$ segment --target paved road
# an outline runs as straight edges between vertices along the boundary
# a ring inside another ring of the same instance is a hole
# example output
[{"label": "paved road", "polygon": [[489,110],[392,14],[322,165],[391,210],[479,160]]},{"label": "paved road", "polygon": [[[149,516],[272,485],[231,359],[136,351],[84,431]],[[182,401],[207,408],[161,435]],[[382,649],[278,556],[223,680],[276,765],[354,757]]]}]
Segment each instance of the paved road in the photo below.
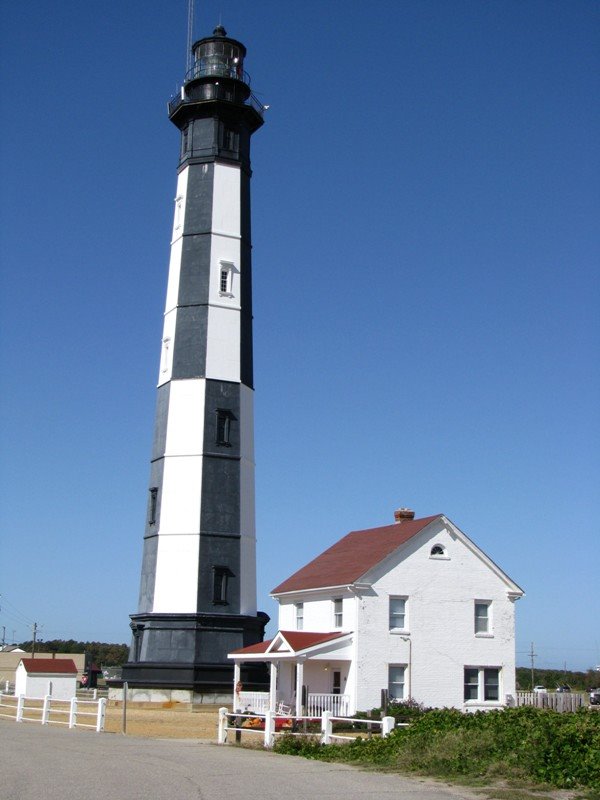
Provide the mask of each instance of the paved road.
[{"label": "paved road", "polygon": [[304,797],[313,800],[364,800],[368,798],[408,800],[472,800],[476,795],[463,790],[397,776],[362,772],[351,767],[315,762],[296,757],[187,740],[157,740],[26,723],[0,720],[0,800],[156,800],[279,800],[283,797]]}]

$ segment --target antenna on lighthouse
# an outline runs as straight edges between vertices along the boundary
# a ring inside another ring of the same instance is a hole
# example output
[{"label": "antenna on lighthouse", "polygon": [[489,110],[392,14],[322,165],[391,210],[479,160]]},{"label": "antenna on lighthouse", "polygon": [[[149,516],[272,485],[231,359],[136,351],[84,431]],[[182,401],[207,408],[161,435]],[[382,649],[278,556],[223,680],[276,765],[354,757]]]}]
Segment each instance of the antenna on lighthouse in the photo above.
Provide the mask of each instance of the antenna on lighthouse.
[{"label": "antenna on lighthouse", "polygon": [[195,0],[188,0],[188,18],[187,41],[186,70],[186,74],[190,71],[193,65],[192,60],[193,29],[194,23],[194,12]]}]

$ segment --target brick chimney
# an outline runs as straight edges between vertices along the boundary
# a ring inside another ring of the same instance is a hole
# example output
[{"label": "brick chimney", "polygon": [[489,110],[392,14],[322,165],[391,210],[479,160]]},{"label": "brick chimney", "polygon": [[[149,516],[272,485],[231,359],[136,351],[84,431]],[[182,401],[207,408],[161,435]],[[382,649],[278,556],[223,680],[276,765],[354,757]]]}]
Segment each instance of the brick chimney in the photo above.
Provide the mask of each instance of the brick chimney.
[{"label": "brick chimney", "polygon": [[404,520],[410,520],[414,519],[415,513],[413,510],[404,507],[395,511],[394,514],[395,522],[400,523]]}]

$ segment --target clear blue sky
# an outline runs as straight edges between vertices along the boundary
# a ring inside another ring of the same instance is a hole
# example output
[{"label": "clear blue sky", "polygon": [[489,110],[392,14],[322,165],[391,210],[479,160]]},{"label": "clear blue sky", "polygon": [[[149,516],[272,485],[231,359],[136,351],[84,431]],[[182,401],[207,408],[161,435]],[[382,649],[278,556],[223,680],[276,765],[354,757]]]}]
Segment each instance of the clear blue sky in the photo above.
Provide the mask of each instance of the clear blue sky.
[{"label": "clear blue sky", "polygon": [[[600,5],[590,0],[419,0],[264,2],[197,0],[195,38],[211,33],[220,16],[230,35],[246,43],[253,88],[270,107],[265,125],[253,139],[253,214],[259,608],[277,616],[268,590],[349,530],[388,524],[401,504],[415,509],[417,517],[444,512],[528,592],[517,606],[518,664],[534,641],[538,665],[586,669],[600,662],[598,547],[599,424],[598,230]],[[136,611],[152,428],[178,151],[178,134],[166,116],[166,102],[182,80],[186,59],[187,0],[96,2],[2,3],[2,392],[0,626],[19,641],[29,637],[28,621],[41,624],[41,637],[129,642],[128,614]]]}]

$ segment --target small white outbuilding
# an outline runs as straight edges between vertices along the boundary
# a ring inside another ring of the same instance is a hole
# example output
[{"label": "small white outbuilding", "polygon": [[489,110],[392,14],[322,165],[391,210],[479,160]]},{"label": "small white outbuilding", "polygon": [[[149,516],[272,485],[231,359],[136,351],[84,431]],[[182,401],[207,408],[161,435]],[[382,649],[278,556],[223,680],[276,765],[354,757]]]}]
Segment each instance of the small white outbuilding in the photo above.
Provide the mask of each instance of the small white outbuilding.
[{"label": "small white outbuilding", "polygon": [[28,698],[40,699],[49,694],[56,700],[69,700],[76,695],[76,688],[78,671],[73,659],[24,658],[20,660],[16,671],[15,684],[15,696],[24,695]]}]

